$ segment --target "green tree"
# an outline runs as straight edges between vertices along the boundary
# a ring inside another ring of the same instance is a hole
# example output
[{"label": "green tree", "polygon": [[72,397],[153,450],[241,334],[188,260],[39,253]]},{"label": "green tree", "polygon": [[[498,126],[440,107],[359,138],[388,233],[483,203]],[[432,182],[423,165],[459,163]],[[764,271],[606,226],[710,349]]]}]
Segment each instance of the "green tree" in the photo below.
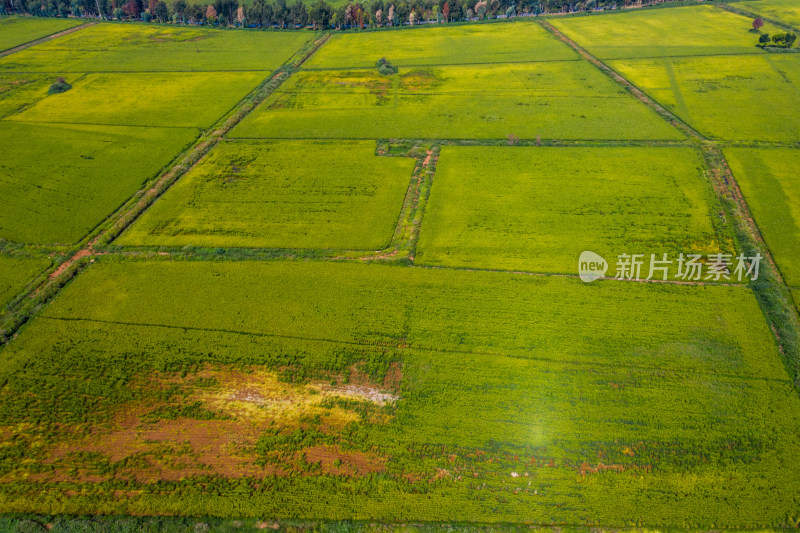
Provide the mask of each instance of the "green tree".
[{"label": "green tree", "polygon": [[309,11],[308,16],[315,29],[329,27],[331,20],[331,10],[327,3],[323,0],[317,0],[312,6]]},{"label": "green tree", "polygon": [[235,19],[238,9],[238,0],[215,0],[214,5],[219,21],[227,25],[232,24]]},{"label": "green tree", "polygon": [[166,22],[169,18],[169,11],[167,5],[164,1],[159,1],[155,7],[155,11],[154,16],[158,22]]},{"label": "green tree", "polygon": [[185,17],[186,7],[187,9],[187,4],[185,0],[176,0],[172,5],[172,12],[178,15],[179,20],[183,21]]}]

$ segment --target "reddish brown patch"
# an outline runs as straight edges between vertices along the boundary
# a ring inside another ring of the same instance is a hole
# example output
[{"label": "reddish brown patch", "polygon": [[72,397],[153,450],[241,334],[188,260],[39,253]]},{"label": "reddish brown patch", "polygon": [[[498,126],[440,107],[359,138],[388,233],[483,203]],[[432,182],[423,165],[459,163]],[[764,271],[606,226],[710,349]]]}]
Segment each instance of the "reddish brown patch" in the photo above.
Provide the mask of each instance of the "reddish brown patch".
[{"label": "reddish brown patch", "polygon": [[445,469],[437,468],[437,470],[435,474],[430,478],[429,482],[434,482],[440,479],[451,476],[449,471]]},{"label": "reddish brown patch", "polygon": [[342,451],[337,448],[323,445],[305,448],[306,461],[312,463],[320,463],[324,474],[356,476],[362,476],[371,473],[385,471],[385,458],[378,456],[356,451]]},{"label": "reddish brown patch", "polygon": [[431,72],[427,71],[413,71],[405,74],[400,77],[400,87],[404,90],[413,92],[414,91],[429,89],[435,87],[439,82],[438,78]]},{"label": "reddish brown patch", "polygon": [[59,266],[50,276],[49,279],[54,279],[58,277],[71,267],[75,263],[81,259],[88,256],[92,254],[92,249],[89,247],[80,250],[70,258]]},{"label": "reddish brown patch", "polygon": [[399,392],[403,375],[402,372],[402,364],[399,362],[394,362],[389,365],[389,368],[384,378],[383,383],[384,388],[395,392]]},{"label": "reddish brown patch", "polygon": [[635,456],[635,454],[634,450],[629,447],[623,447],[622,452],[623,454],[631,457]]},{"label": "reddish brown patch", "polygon": [[601,462],[596,467],[592,467],[592,466],[585,462],[581,464],[579,469],[581,476],[585,477],[587,473],[596,473],[600,471],[610,470],[619,472],[623,472],[626,468],[620,464],[614,464],[606,465]]},{"label": "reddish brown patch", "polygon": [[[51,467],[49,471],[32,475],[27,479],[48,482],[66,481],[91,482],[119,479],[148,483],[160,480],[180,480],[192,476],[213,474],[228,478],[288,475],[297,471],[297,461],[320,463],[324,472],[339,475],[358,476],[385,470],[385,459],[377,455],[339,449],[328,446],[316,446],[295,454],[283,464],[258,465],[254,447],[265,430],[280,427],[290,430],[303,425],[302,416],[324,414],[316,429],[333,435],[358,415],[338,407],[320,407],[324,399],[337,396],[359,398],[381,404],[396,398],[375,388],[366,375],[354,369],[349,377],[357,383],[335,386],[325,383],[289,384],[277,381],[274,374],[263,369],[238,370],[208,367],[188,376],[156,373],[139,379],[131,385],[144,399],[124,406],[108,424],[95,426],[87,435],[76,428],[63,428],[63,438],[49,450],[45,464]],[[185,418],[152,420],[151,413],[160,406],[199,402],[207,409],[226,416],[220,419],[200,420]],[[391,384],[401,378],[400,364],[393,366]],[[176,388],[171,400],[157,400],[164,394],[153,394]],[[380,411],[379,423],[385,422],[391,416]],[[9,437],[14,432],[7,428],[0,428]]]},{"label": "reddish brown patch", "polygon": [[409,472],[402,474],[402,477],[411,483],[417,483],[423,480],[424,479],[422,474],[420,473],[412,472]]}]

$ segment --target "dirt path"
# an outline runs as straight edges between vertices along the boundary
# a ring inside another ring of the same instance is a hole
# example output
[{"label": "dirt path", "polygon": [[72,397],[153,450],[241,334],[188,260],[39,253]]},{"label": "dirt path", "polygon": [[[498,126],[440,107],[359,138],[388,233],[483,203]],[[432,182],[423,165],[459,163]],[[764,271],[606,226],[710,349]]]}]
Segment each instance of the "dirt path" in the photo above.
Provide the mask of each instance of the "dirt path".
[{"label": "dirt path", "polygon": [[0,57],[4,57],[11,54],[42,43],[77,31],[98,24],[95,22],[88,22],[44,37],[17,46],[0,52]]}]

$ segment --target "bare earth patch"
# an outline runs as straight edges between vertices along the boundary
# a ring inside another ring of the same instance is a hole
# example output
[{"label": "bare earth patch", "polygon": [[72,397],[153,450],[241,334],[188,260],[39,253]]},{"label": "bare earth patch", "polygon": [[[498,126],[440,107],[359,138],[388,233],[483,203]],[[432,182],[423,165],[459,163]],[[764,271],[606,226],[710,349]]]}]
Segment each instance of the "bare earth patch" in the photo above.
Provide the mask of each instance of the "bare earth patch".
[{"label": "bare earth patch", "polygon": [[384,423],[392,417],[384,411],[398,400],[396,393],[402,375],[399,364],[394,364],[381,386],[371,383],[356,370],[352,370],[349,383],[315,381],[299,384],[281,382],[275,373],[261,368],[237,369],[208,367],[196,373],[183,376],[176,374],[151,375],[134,386],[149,391],[171,391],[164,399],[139,401],[123,406],[107,425],[94,427],[88,435],[62,440],[48,451],[46,463],[52,469],[26,477],[31,480],[50,482],[68,481],[97,482],[112,479],[123,479],[146,483],[162,480],[179,480],[198,475],[218,475],[229,478],[287,475],[303,469],[301,464],[316,463],[324,474],[359,476],[385,470],[385,458],[376,454],[340,449],[336,446],[315,444],[298,451],[278,464],[260,461],[255,447],[266,430],[290,433],[295,430],[312,428],[326,435],[334,435],[348,424],[362,419],[356,410],[348,409],[348,401],[371,403],[380,414],[362,420],[368,423]]}]

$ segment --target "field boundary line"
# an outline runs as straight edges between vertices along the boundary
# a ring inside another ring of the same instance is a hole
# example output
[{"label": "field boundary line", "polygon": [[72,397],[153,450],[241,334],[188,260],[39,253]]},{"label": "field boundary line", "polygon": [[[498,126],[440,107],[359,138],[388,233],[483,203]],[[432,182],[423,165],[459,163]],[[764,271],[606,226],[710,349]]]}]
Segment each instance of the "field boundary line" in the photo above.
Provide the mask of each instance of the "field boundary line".
[{"label": "field boundary line", "polygon": [[5,50],[0,52],[0,58],[4,57],[31,47],[63,36],[97,24],[97,22],[88,22],[39,38]]},{"label": "field boundary line", "polygon": [[712,57],[747,57],[751,56],[758,57],[766,55],[766,52],[756,51],[750,52],[732,52],[704,53],[694,54],[690,53],[666,55],[644,56],[631,56],[607,58],[604,61],[627,61],[646,60],[667,59],[671,59],[675,58],[680,59],[703,58]]},{"label": "field boundary line", "polygon": [[[574,59],[561,59],[491,62],[457,63],[421,64],[417,65],[403,65],[397,64],[398,67],[412,69],[417,68],[440,67],[455,67],[466,66],[532,64],[583,61],[585,58],[579,57]],[[628,56],[622,57],[606,58],[606,61],[618,61],[651,60],[665,58],[722,57],[757,56],[761,56],[765,53],[758,51],[750,52],[723,52],[713,53],[691,54],[658,55],[652,56]],[[331,67],[307,67],[303,69],[306,72],[343,71],[364,70],[370,70],[376,67],[359,66],[357,67],[343,67],[339,68]],[[539,23],[547,22],[546,19],[539,19]]]},{"label": "field boundary line", "polygon": [[[412,261],[406,265],[424,269],[478,272],[531,276],[579,279],[580,275],[566,272],[546,272],[462,266],[436,265],[413,263],[414,257],[409,240],[396,235],[390,246],[380,250],[334,249],[308,249],[217,247],[177,246],[128,246],[95,251],[92,257],[125,257],[132,261],[166,259],[192,261],[203,261],[212,256],[214,261],[232,262],[245,261],[259,261],[312,260],[320,262],[343,262],[383,260]],[[601,279],[609,282],[663,284],[683,286],[726,287],[736,287],[747,289],[748,285],[743,282],[698,280],[694,281],[651,279],[618,279],[613,276],[607,276]],[[413,224],[400,221],[395,231],[399,234],[402,230],[401,225],[416,232],[424,214],[421,206],[417,206]],[[410,203],[413,194],[425,195],[429,194],[431,182],[428,188],[419,189],[412,183],[406,193],[406,201]],[[407,257],[400,254],[404,251],[412,251]],[[401,247],[405,242],[406,248]]]},{"label": "field boundary line", "polygon": [[15,336],[21,327],[37,313],[91,261],[96,247],[101,247],[111,242],[142,214],[151,204],[207,155],[220,139],[263,101],[330,37],[328,32],[309,40],[280,67],[263,80],[210,128],[202,133],[189,147],[179,154],[151,180],[116,210],[102,221],[85,237],[80,241],[79,247],[70,257],[54,268],[43,283],[30,291],[23,297],[18,297],[20,303],[10,308],[0,316],[0,346],[4,345]]},{"label": "field boundary line", "polygon": [[[694,148],[698,144],[690,139],[673,140],[665,139],[549,139],[542,138],[539,142],[531,138],[519,138],[511,147],[507,138],[496,137],[483,139],[473,138],[392,138],[390,142],[400,144],[433,144],[441,146],[502,146],[511,148],[516,147],[606,147],[687,147]],[[220,140],[227,143],[244,142],[321,141],[337,142],[342,141],[375,141],[375,137],[226,137]],[[800,141],[763,141],[714,139],[706,141],[721,147],[758,148],[791,148],[796,149],[800,147]]]},{"label": "field boundary line", "polygon": [[192,73],[196,74],[213,73],[228,73],[232,72],[237,73],[244,72],[261,73],[268,74],[276,71],[279,67],[274,69],[233,69],[211,70],[94,70],[88,71],[84,69],[80,70],[70,70],[48,71],[40,70],[36,71],[22,70],[4,70],[4,74],[167,74],[174,73],[187,74]]},{"label": "field boundary line", "polygon": [[[508,61],[499,61],[493,62],[489,61],[454,63],[440,63],[408,64],[404,65],[399,63],[392,63],[399,68],[410,69],[436,67],[452,67],[475,66],[509,65],[524,64],[554,63],[559,62],[573,62],[583,60],[579,57],[568,59],[550,59],[530,60]],[[303,72],[351,71],[358,70],[374,70],[376,66],[358,66],[326,67],[305,67]]]},{"label": "field boundary line", "polygon": [[56,124],[60,125],[89,126],[109,127],[132,128],[163,129],[181,129],[194,130],[202,132],[204,130],[203,126],[171,126],[151,125],[119,124],[100,123],[90,122],[58,121],[53,121],[51,120],[45,121],[25,120],[15,119],[3,119],[10,123],[16,123],[40,125]]},{"label": "field boundary line", "polygon": [[691,119],[691,115],[674,68],[670,58],[666,57],[660,59],[669,80],[670,86],[675,98],[675,108],[677,112],[682,112],[688,121]]},{"label": "field boundary line", "polygon": [[738,247],[743,254],[747,250],[760,253],[766,261],[761,263],[758,280],[750,281],[749,286],[754,294],[767,324],[771,331],[782,361],[794,385],[796,393],[800,394],[800,318],[797,306],[792,295],[756,222],[720,147],[710,143],[704,143],[701,147],[704,163],[708,168],[713,187],[723,207],[732,220]]},{"label": "field boundary line", "polygon": [[559,39],[574,50],[586,60],[592,64],[618,84],[624,87],[638,100],[647,106],[663,119],[690,138],[699,141],[708,140],[703,135],[656,101],[635,85],[595,56],[579,45],[546,20],[538,20],[537,22]]},{"label": "field boundary line", "polygon": [[[388,249],[396,254],[401,251],[407,254],[408,260],[413,262],[416,251],[416,246],[422,221],[434,178],[440,150],[437,145],[426,148],[424,154],[418,154],[417,161],[405,199],[403,209],[400,214],[397,225]],[[373,259],[364,256],[362,260]]]},{"label": "field boundary line", "polygon": [[[601,139],[597,140],[587,139],[546,139],[520,138],[516,140],[513,146],[509,146],[509,139],[498,137],[485,139],[465,138],[429,138],[423,139],[393,138],[389,141],[394,144],[414,144],[446,146],[502,146],[511,149],[515,147],[619,147],[693,147],[697,145],[688,139],[677,140],[661,139],[646,140],[626,139]],[[225,137],[221,142],[269,142],[292,141],[375,141],[375,137]],[[791,141],[782,143],[771,143],[767,146],[781,148],[796,148],[799,144]],[[742,145],[751,148],[751,143]]]},{"label": "field boundary line", "polygon": [[765,257],[775,272],[776,278],[779,282],[784,283],[783,277],[750,210],[746,201],[720,148],[712,145],[708,144],[702,147],[702,154],[711,174],[712,184],[720,186],[721,191],[727,191],[736,203],[739,211],[740,221],[759,246],[764,247]]},{"label": "field boundary line", "polygon": [[763,376],[723,373],[693,369],[685,370],[678,368],[667,369],[660,367],[627,363],[553,359],[554,358],[524,356],[512,353],[434,347],[416,344],[409,344],[405,339],[364,341],[321,338],[266,332],[256,332],[194,326],[129,322],[78,317],[63,317],[48,315],[40,315],[41,319],[66,322],[85,322],[137,328],[161,328],[174,330],[189,331],[269,338],[277,338],[301,341],[364,347],[379,350],[390,348],[398,350],[414,350],[427,352],[498,357],[547,363],[556,362],[578,367],[629,368],[657,373],[670,372],[677,374],[700,374],[744,381],[757,381],[792,384],[791,380]]},{"label": "field boundary line", "polygon": [[[499,273],[516,275],[580,279],[580,274],[560,273],[556,272],[552,273],[517,270],[509,270],[473,267],[444,266],[438,265],[431,265],[415,263],[413,267],[420,268],[438,270],[454,270],[472,272],[478,272]],[[598,279],[599,281],[631,283],[657,284],[687,286],[704,286],[711,287],[715,286],[728,287],[736,287],[747,288],[747,284],[743,283],[725,282],[714,282],[702,280],[692,281],[688,281],[652,279],[618,279],[615,277],[608,276]]]},{"label": "field boundary line", "polygon": [[726,3],[713,3],[714,6],[726,11],[750,18],[760,18],[766,22],[784,29],[785,30],[796,32],[800,32],[800,28],[795,27],[782,21],[761,15],[754,12],[736,7]]}]

